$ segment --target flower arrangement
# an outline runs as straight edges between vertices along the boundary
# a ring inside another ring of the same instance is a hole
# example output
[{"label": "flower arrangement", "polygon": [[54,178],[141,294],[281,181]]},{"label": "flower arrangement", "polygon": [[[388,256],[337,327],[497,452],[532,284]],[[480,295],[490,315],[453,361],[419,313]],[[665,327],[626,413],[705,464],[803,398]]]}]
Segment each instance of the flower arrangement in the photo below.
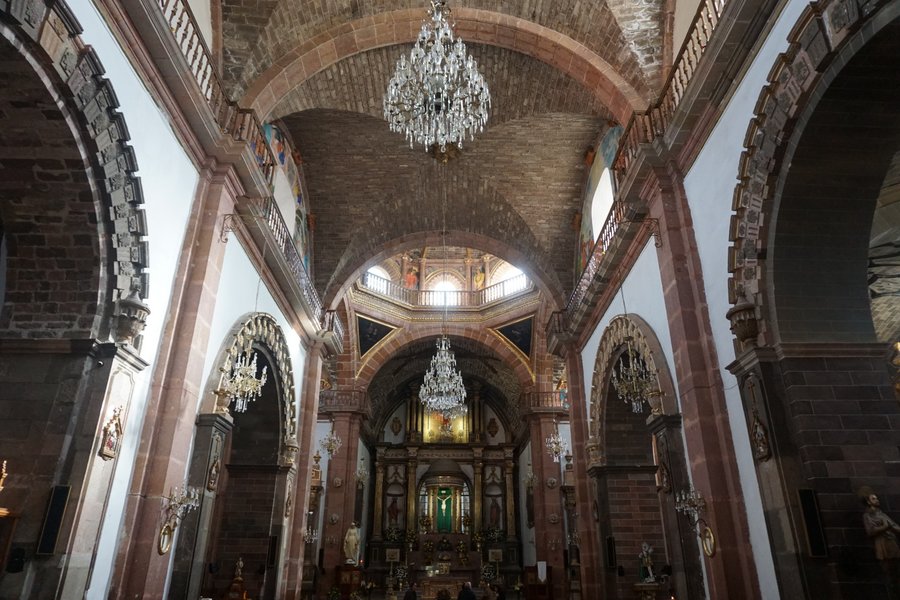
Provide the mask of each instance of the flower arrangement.
[{"label": "flower arrangement", "polygon": [[484,539],[490,542],[501,542],[504,538],[503,532],[497,527],[487,527],[484,532]]},{"label": "flower arrangement", "polygon": [[327,600],[341,600],[341,595],[340,591],[338,587],[334,586],[329,591],[327,596]]},{"label": "flower arrangement", "polygon": [[476,548],[476,549],[480,550],[482,544],[484,540],[484,535],[481,531],[477,531],[472,534],[472,541]]},{"label": "flower arrangement", "polygon": [[496,576],[496,570],[493,564],[489,563],[484,563],[481,568],[481,579],[488,582],[493,581]]},{"label": "flower arrangement", "polygon": [[386,540],[390,542],[399,542],[403,541],[404,537],[404,533],[399,527],[393,526],[386,529],[384,533]]}]

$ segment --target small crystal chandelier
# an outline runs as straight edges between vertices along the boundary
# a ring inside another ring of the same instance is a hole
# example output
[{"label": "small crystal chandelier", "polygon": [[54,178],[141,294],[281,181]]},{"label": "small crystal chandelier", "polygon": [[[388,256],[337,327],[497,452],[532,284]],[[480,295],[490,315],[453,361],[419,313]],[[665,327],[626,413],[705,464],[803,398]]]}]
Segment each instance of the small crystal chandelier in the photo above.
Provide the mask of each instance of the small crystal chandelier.
[{"label": "small crystal chandelier", "polygon": [[651,371],[643,359],[634,349],[633,338],[629,337],[626,340],[626,350],[620,358],[612,374],[612,381],[616,394],[624,401],[631,404],[632,412],[641,414],[645,402],[650,402],[650,398],[659,395],[656,372]]},{"label": "small crystal chandelier", "polygon": [[553,458],[554,462],[560,462],[560,457],[570,451],[564,441],[559,434],[558,429],[545,439],[545,445],[549,455]]},{"label": "small crystal chandelier", "polygon": [[473,139],[476,131],[481,132],[487,122],[490,105],[490,93],[473,57],[469,55],[461,39],[454,39],[453,29],[449,21],[451,11],[445,0],[431,0],[431,8],[408,58],[401,55],[384,97],[384,115],[392,131],[403,133],[412,147],[414,142],[423,144],[427,150],[437,144],[443,153],[450,143],[462,148],[464,138]]},{"label": "small crystal chandelier", "polygon": [[342,444],[341,438],[336,435],[333,430],[320,440],[319,445],[322,451],[328,454],[330,460],[339,450]]},{"label": "small crystal chandelier", "polygon": [[[258,354],[249,350],[240,355],[233,365],[231,371],[231,377],[226,380],[223,387],[215,392],[218,396],[228,397],[229,401],[234,403],[236,412],[245,412],[250,402],[259,398],[263,387],[267,381],[267,366],[263,367],[261,377],[256,377],[258,368],[257,364]],[[249,358],[252,353],[252,362]],[[227,373],[223,367],[223,373]]]}]

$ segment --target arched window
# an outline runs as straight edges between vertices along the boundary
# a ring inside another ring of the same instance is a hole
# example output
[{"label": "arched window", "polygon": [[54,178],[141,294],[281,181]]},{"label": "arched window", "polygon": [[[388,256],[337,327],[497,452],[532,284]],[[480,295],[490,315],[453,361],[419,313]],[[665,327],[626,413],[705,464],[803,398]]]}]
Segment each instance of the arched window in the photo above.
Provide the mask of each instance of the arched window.
[{"label": "arched window", "polygon": [[614,197],[614,193],[611,173],[609,169],[605,168],[601,175],[599,182],[594,192],[591,207],[591,222],[594,241],[597,239],[610,212],[613,205]]},{"label": "arched window", "polygon": [[439,306],[454,306],[459,304],[459,287],[452,281],[445,280],[439,282],[432,288],[436,293],[432,295],[431,304]]}]

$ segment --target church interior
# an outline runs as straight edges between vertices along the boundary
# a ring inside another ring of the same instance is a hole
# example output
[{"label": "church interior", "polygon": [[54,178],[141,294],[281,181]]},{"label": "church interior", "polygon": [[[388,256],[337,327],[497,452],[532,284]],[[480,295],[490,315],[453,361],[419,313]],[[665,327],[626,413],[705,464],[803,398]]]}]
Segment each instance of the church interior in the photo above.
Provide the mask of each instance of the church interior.
[{"label": "church interior", "polygon": [[472,600],[487,600],[900,599],[900,25],[899,0],[0,0],[0,599]]}]

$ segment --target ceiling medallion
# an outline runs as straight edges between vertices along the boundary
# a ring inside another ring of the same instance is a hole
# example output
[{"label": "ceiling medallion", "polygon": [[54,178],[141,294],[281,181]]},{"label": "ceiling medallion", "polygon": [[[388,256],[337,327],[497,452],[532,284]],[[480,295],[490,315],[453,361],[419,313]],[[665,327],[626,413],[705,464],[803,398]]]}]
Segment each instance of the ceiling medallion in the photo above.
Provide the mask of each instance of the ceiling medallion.
[{"label": "ceiling medallion", "polygon": [[392,131],[404,134],[412,149],[414,143],[422,144],[426,149],[436,143],[442,152],[452,143],[461,148],[465,138],[473,139],[476,132],[481,132],[486,124],[491,101],[489,91],[475,61],[460,38],[454,39],[453,29],[449,21],[451,11],[445,0],[431,0],[431,8],[408,58],[402,54],[384,96],[384,116]]},{"label": "ceiling medallion", "polygon": [[457,158],[461,155],[461,148],[456,144],[451,142],[444,147],[436,143],[431,145],[428,149],[429,155],[441,164],[445,164]]}]

